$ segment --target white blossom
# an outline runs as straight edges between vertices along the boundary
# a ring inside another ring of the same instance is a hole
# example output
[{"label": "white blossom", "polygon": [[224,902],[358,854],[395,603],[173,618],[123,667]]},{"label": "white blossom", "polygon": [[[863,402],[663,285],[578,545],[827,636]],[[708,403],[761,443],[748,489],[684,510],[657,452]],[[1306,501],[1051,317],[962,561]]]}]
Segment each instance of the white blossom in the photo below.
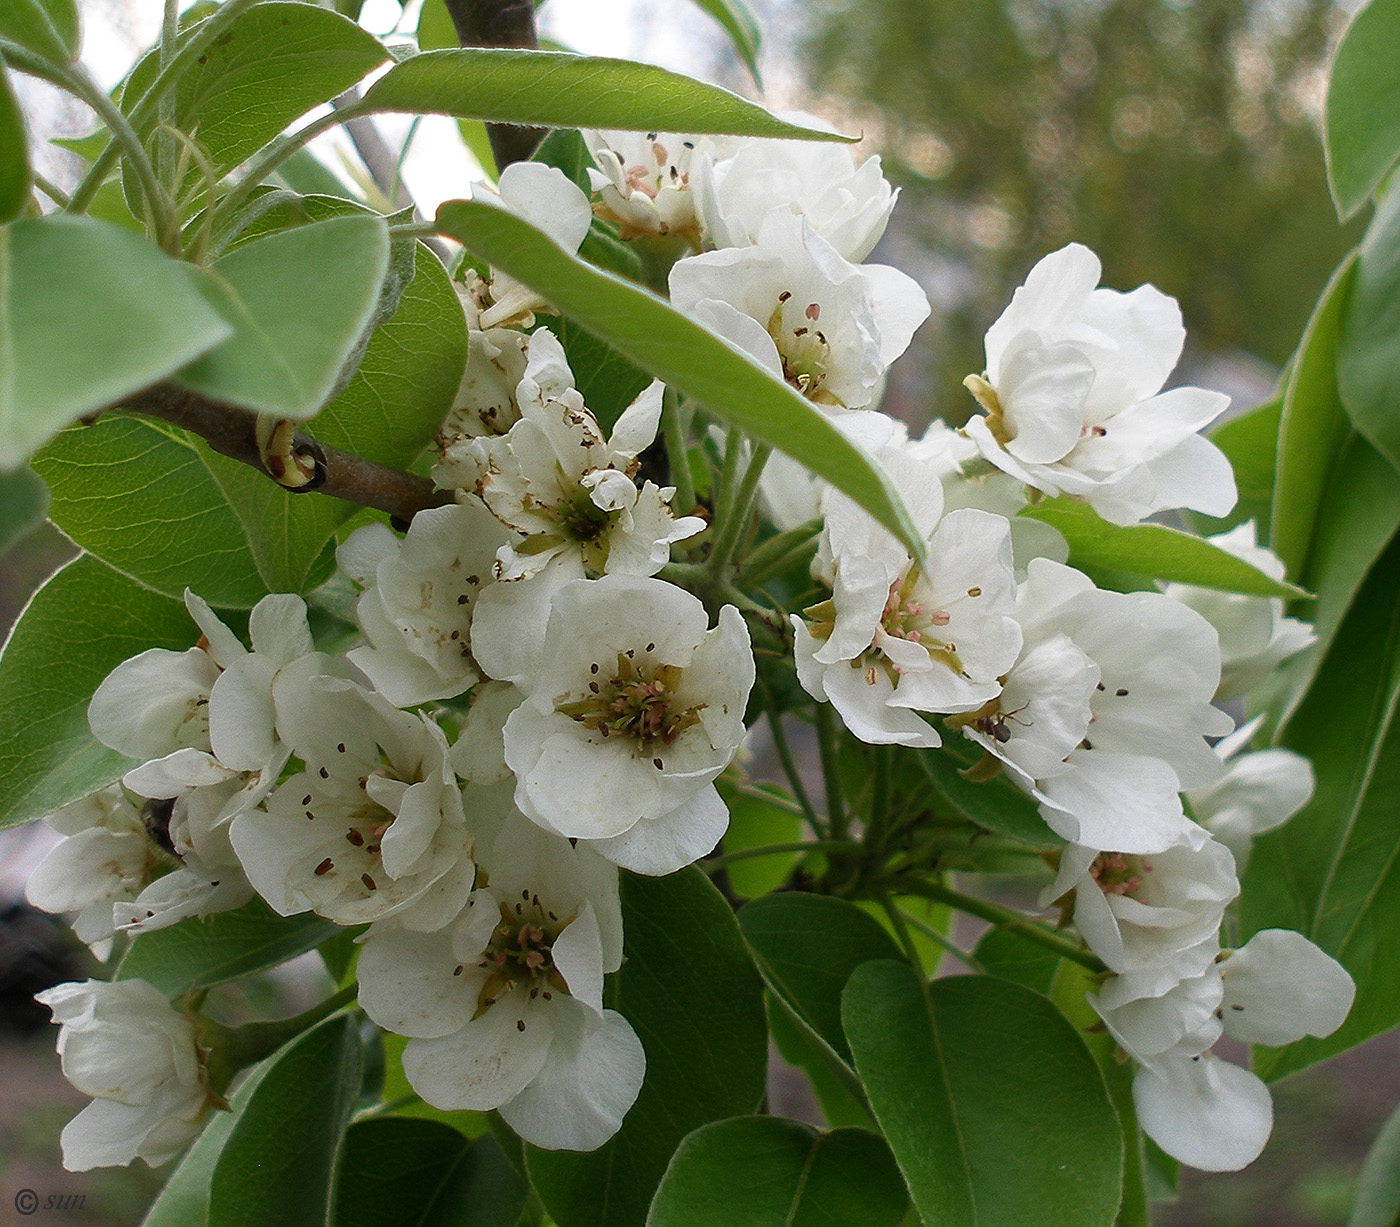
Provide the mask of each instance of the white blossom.
[{"label": "white blossom", "polygon": [[1249,741],[1261,721],[1256,718],[1216,744],[1214,750],[1226,765],[1226,772],[1218,782],[1186,794],[1196,820],[1233,853],[1240,873],[1247,865],[1253,837],[1283,825],[1309,802],[1314,792],[1315,778],[1310,761],[1288,749],[1248,750]]},{"label": "white blossom", "polygon": [[801,217],[785,210],[774,210],[761,222],[754,246],[719,250],[683,259],[672,267],[669,282],[673,305],[728,340],[816,404],[832,408],[862,408],[876,399],[886,369],[906,350],[914,332],[930,314],[928,300],[918,285],[904,274],[886,266],[853,264],[846,260]]},{"label": "white blossom", "polygon": [[480,310],[463,287],[457,287],[468,323],[468,358],[457,392],[436,440],[439,456],[432,475],[438,488],[472,490],[481,474],[480,459],[472,444],[474,439],[505,434],[520,417],[514,394],[527,365],[530,335],[512,327],[480,328]]},{"label": "white blossom", "polygon": [[[713,849],[727,827],[728,813],[712,782],[731,760],[744,735],[743,712],[755,675],[747,628],[737,610],[725,605],[713,630],[700,600],[678,587],[650,578],[608,574],[597,580],[567,582],[554,595],[545,636],[517,681],[528,697],[505,722],[505,760],[517,777],[516,804],[528,817],[560,835],[585,840],[614,863],[641,873],[665,875]],[[495,650],[491,633],[476,628],[483,655]],[[502,637],[519,632],[503,621],[493,629]]]},{"label": "white blossom", "polygon": [[116,928],[113,916],[113,904],[134,899],[146,885],[159,860],[139,814],[118,785],[114,785],[64,807],[43,819],[52,829],[64,836],[34,869],[27,882],[25,896],[30,905],[51,913],[76,912],[72,927],[80,940],[92,947],[97,958],[106,960]]},{"label": "white blossom", "polygon": [[1040,260],[986,336],[986,373],[967,381],[988,415],[971,419],[965,429],[989,461],[1039,491],[1083,497],[1108,520],[1129,525],[1160,509],[1186,507],[1221,517],[1235,504],[1236,492],[1229,461],[1197,432],[1225,410],[1229,397],[1189,386],[1160,392],[1181,351],[1185,335],[1176,301],[1147,284],[1127,294],[1096,287],[1102,270],[1097,257],[1084,246],[1072,244]]},{"label": "white blossom", "polygon": [[[645,1053],[625,1017],[602,1006],[603,975],[618,969],[623,954],[616,868],[588,848],[547,833],[515,812],[508,814],[482,858],[482,881],[457,917],[435,933],[411,933],[388,922],[375,925],[366,936],[357,968],[360,1004],[378,1025],[409,1038],[401,1060],[411,1086],[429,1103],[444,1110],[500,1111],[503,1118],[526,1142],[549,1149],[593,1150],[615,1133],[639,1091],[645,1069]],[[476,813],[480,792],[470,791]]]},{"label": "white blossom", "polygon": [[[1310,623],[1283,615],[1284,603],[1280,598],[1252,596],[1173,583],[1166,586],[1166,594],[1200,613],[1218,630],[1223,672],[1216,697],[1221,701],[1245,694],[1273,671],[1283,661],[1310,646],[1316,640]],[[1284,563],[1271,551],[1256,544],[1254,521],[1248,521],[1225,533],[1207,539],[1214,545],[1251,565],[1277,581],[1285,579]]]},{"label": "white blossom", "polygon": [[154,987],[142,980],[106,981],[61,984],[37,994],[35,999],[52,1009],[54,1021],[61,1025],[57,1046],[64,1075],[74,1087],[94,1100],[64,1127],[61,1139],[66,1169],[83,1172],[97,1166],[124,1166],[139,1157],[154,1167],[171,1159],[199,1133],[210,1098],[203,1076],[193,1023],[175,1011]]},{"label": "white blossom", "polygon": [[1211,965],[1218,950],[1217,938],[1227,905],[1239,894],[1239,884],[1230,852],[1197,828],[1180,844],[1152,855],[1135,855],[1070,845],[1062,854],[1056,880],[1046,891],[1043,902],[1059,899],[1074,890],[1074,925],[1092,950],[1113,972],[1138,974],[1141,995],[1157,995],[1178,981],[1198,975]]},{"label": "white blossom", "polygon": [[282,782],[261,810],[241,814],[232,822],[231,840],[250,881],[275,912],[285,916],[308,910],[347,926],[395,916],[402,925],[427,932],[442,925],[460,909],[473,882],[472,845],[444,734],[429,718],[398,711],[376,693],[339,679],[318,678],[307,688],[303,702],[291,715],[289,737],[306,770]]},{"label": "white blossom", "polygon": [[291,753],[280,728],[288,705],[298,702],[310,678],[335,670],[332,661],[314,649],[301,598],[279,593],[264,597],[250,613],[250,652],[201,599],[187,590],[184,603],[203,634],[200,645],[181,654],[154,648],[120,665],[102,682],[89,705],[89,722],[96,738],[115,750],[146,761],[123,776],[125,786],[138,795],[163,803],[170,844],[182,867],[148,885],[134,901],[114,903],[113,920],[120,929],[152,931],[186,918],[241,906],[253,894],[227,836],[232,818],[259,803],[272,787]]},{"label": "white blossom", "polygon": [[1209,1052],[1174,1051],[1139,1067],[1132,1084],[1133,1098],[1139,1125],[1165,1152],[1186,1165],[1206,1171],[1236,1171],[1246,1166],[1260,1155],[1272,1130],[1273,1116],[1270,1091],[1256,1075]]},{"label": "white blossom", "polygon": [[673,133],[649,133],[584,130],[583,136],[597,168],[587,170],[591,187],[599,196],[598,212],[618,223],[619,237],[625,240],[642,235],[676,236],[699,248],[699,239],[692,176],[698,160],[704,155],[723,157],[739,143],[733,138]]},{"label": "white blossom", "polygon": [[[879,156],[872,156],[856,167],[846,146],[832,142],[754,139],[736,141],[729,156],[705,149],[691,174],[692,191],[707,247],[720,248],[755,245],[764,219],[774,208],[798,214],[845,259],[856,263],[866,258],[883,234],[899,193],[883,178]],[[786,117],[810,127],[826,126],[812,116],[796,113]]]},{"label": "white blossom", "polygon": [[[1012,779],[1037,799],[1046,822],[1067,840],[1089,847],[1141,854],[1161,852],[1179,842],[1190,828],[1177,792],[1205,786],[1222,776],[1224,768],[1204,738],[1229,732],[1233,721],[1209,703],[1219,677],[1214,630],[1198,615],[1157,592],[1116,593],[1097,589],[1084,574],[1046,559],[1033,559],[1018,593],[1017,614],[1026,638],[1022,656],[1008,675],[998,703],[964,724],[964,733],[1011,769]],[[1080,699],[1088,683],[1087,708]]]},{"label": "white blossom", "polygon": [[[480,183],[473,189],[473,200],[495,205],[522,217],[571,253],[578,250],[591,225],[592,213],[586,195],[560,170],[536,161],[515,162],[501,173],[497,190]],[[527,286],[502,271],[493,269],[487,281],[471,273],[466,287],[479,312],[478,323],[482,330],[518,323],[528,328],[533,322],[533,312],[547,306],[547,302]]]},{"label": "white blossom", "polygon": [[421,511],[413,517],[406,535],[400,539],[381,523],[358,528],[336,551],[340,570],[364,589],[355,602],[355,617],[368,643],[352,650],[347,656],[395,706],[405,707],[462,694],[481,677],[470,649],[469,633],[473,608],[480,593],[493,582],[496,551],[517,540],[474,495],[463,495],[458,504]]},{"label": "white blossom", "polygon": [[526,535],[524,541],[502,544],[497,553],[499,577],[509,581],[533,574],[558,553],[576,550],[592,572],[652,575],[669,561],[671,543],[695,535],[706,526],[698,517],[673,518],[668,502],[675,488],[635,482],[639,453],[654,440],[660,421],[663,385],[655,381],[622,413],[607,440],[574,385],[562,344],[545,330],[532,338],[528,366],[516,392],[521,418],[504,437],[476,442],[483,473],[476,486],[487,507],[506,525]]}]

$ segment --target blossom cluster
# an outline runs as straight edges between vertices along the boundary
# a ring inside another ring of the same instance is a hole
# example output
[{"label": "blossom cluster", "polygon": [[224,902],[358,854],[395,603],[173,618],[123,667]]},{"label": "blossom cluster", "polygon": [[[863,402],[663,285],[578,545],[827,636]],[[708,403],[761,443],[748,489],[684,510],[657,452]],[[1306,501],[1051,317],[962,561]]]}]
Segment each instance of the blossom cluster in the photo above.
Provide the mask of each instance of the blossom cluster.
[{"label": "blossom cluster", "polygon": [[[185,653],[155,648],[119,665],[96,691],[88,715],[95,738],[138,763],[117,783],[50,816],[64,836],[28,886],[36,907],[77,913],[76,932],[104,958],[118,934],[135,936],[261,898],[279,916],[309,913],[359,930],[358,1005],[377,1026],[405,1038],[403,1072],[422,1099],[441,1109],[494,1110],[525,1140],[544,1148],[590,1150],[611,1138],[640,1091],[647,1055],[625,1016],[604,1006],[603,983],[624,958],[619,871],[665,876],[712,852],[730,820],[715,783],[739,750],[755,667],[747,621],[733,604],[710,605],[664,576],[674,547],[697,539],[708,523],[643,472],[666,402],[660,382],[649,385],[605,428],[585,402],[542,298],[501,270],[465,270],[458,291],[470,334],[467,368],[438,438],[433,477],[451,503],[418,513],[403,533],[375,521],[340,543],[336,565],[355,590],[356,644],[340,656],[317,650],[300,596],[271,594],[251,610],[246,644],[195,594],[185,600],[202,637]],[[1256,751],[1216,702],[1240,694],[1311,637],[1276,601],[1187,588],[1117,593],[1069,566],[1065,539],[1022,511],[1044,496],[1071,496],[1121,525],[1173,508],[1223,515],[1236,502],[1229,462],[1196,432],[1224,409],[1225,397],[1193,387],[1162,390],[1185,340],[1176,302],[1147,285],[1126,295],[1100,288],[1098,259],[1074,245],[1043,259],[986,336],[986,371],[967,380],[980,411],[958,432],[937,422],[919,439],[876,408],[887,371],[931,310],[922,289],[897,269],[866,262],[896,202],[875,158],[856,166],[840,146],[666,134],[590,133],[592,197],[544,163],[510,165],[489,197],[576,251],[599,214],[625,239],[664,235],[689,247],[668,274],[672,303],[790,385],[882,466],[925,544],[920,559],[846,496],[777,457],[761,475],[766,516],[781,529],[821,517],[812,575],[824,598],[790,618],[796,679],[862,742],[931,751],[958,735],[983,754],[972,778],[1005,773],[1066,843],[1050,890],[1111,974],[1094,999],[1100,1018],[1139,1067],[1134,1089],[1142,1127],[1171,1154],[1198,1167],[1239,1167],[1257,1154],[1270,1128],[1268,1092],[1253,1075],[1212,1056],[1220,1035],[1273,1044],[1340,1026],[1350,1002],[1351,978],[1299,934],[1270,930],[1232,951],[1220,939],[1251,837],[1296,812],[1312,790],[1307,763],[1283,751]],[[147,985],[125,981],[50,990],[66,1072],[97,1100],[64,1135],[68,1166],[168,1158],[192,1137],[222,1088],[210,1086],[193,1024]],[[1274,575],[1282,568],[1243,525],[1216,543]],[[103,1083],[104,1061],[127,1071]]]}]

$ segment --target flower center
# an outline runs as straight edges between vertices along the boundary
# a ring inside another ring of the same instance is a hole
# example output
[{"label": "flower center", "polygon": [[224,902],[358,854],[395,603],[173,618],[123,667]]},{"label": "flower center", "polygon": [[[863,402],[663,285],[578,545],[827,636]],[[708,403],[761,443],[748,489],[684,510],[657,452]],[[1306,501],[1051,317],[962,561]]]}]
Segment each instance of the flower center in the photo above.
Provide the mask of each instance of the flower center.
[{"label": "flower center", "polygon": [[477,1018],[506,994],[519,989],[527,989],[532,999],[542,994],[548,1001],[554,991],[568,994],[567,984],[553,963],[552,946],[564,926],[553,913],[547,913],[537,896],[524,890],[521,903],[500,903],[501,920],[483,952],[479,966],[488,973],[478,996]]},{"label": "flower center", "polygon": [[[704,703],[685,708],[677,694],[684,671],[678,666],[638,664],[634,652],[618,652],[615,675],[605,680],[590,680],[585,698],[556,704],[556,710],[604,737],[619,735],[633,737],[646,748],[658,743],[669,746],[682,733],[697,723]],[[601,667],[595,664],[590,667],[596,678],[601,678]]]},{"label": "flower center", "polygon": [[785,380],[804,396],[816,402],[835,405],[840,403],[826,389],[831,352],[829,342],[818,325],[820,306],[816,303],[808,304],[795,322],[792,318],[794,300],[790,291],[783,291],[766,327],[779,353]]},{"label": "flower center", "polygon": [[1152,872],[1152,865],[1142,857],[1113,852],[1100,853],[1090,866],[1089,873],[1104,894],[1134,897],[1138,894],[1143,884],[1143,876]]}]

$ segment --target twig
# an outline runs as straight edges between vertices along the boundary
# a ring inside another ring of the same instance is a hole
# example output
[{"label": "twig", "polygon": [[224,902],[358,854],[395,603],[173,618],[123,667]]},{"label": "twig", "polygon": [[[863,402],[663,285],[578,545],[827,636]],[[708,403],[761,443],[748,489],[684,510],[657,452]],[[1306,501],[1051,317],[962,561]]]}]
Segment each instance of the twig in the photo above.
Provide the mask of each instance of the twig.
[{"label": "twig", "polygon": [[[429,479],[381,465],[321,443],[298,431],[290,444],[293,452],[315,458],[318,480],[310,488],[330,496],[383,511],[401,521],[408,522],[416,512],[452,502],[452,494],[436,489]],[[113,408],[142,413],[171,423],[203,438],[215,452],[250,466],[276,480],[263,465],[256,435],[257,414],[241,408],[224,404],[166,384],[158,384],[128,398]]]},{"label": "twig", "polygon": [[[538,49],[532,0],[446,0],[446,6],[462,45],[492,48]],[[487,123],[486,128],[498,171],[503,171],[511,163],[529,160],[546,134],[547,129],[517,125]]]}]

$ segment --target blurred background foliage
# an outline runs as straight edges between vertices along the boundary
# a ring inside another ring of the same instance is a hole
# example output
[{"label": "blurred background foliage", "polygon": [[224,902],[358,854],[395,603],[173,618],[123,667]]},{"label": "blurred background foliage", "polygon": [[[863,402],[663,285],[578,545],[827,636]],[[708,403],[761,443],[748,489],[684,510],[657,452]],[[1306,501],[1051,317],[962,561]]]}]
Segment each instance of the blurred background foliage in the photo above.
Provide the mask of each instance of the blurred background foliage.
[{"label": "blurred background foliage", "polygon": [[957,386],[965,373],[982,369],[981,336],[1032,262],[1073,239],[1101,254],[1107,284],[1126,290],[1148,280],[1180,300],[1194,354],[1243,351],[1276,367],[1285,362],[1330,271],[1359,235],[1361,226],[1339,227],[1327,191],[1318,127],[1326,65],[1348,10],[1328,0],[840,0],[806,6],[805,73],[822,111],[862,125],[903,191],[894,241],[925,253],[924,278],[942,312],[922,331],[924,387],[933,389],[933,403],[907,406],[917,418],[940,412],[961,419],[972,404]]}]

